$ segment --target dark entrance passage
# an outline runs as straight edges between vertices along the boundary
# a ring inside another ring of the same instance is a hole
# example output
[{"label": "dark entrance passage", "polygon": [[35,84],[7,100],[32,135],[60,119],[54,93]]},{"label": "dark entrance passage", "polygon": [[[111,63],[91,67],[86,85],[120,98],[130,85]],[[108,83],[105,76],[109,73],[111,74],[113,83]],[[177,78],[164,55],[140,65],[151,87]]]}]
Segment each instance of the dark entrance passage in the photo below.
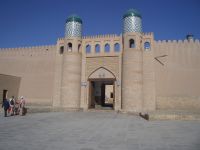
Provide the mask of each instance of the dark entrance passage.
[{"label": "dark entrance passage", "polygon": [[89,108],[102,109],[113,109],[114,107],[114,80],[92,80],[94,81],[90,81],[90,104]]},{"label": "dark entrance passage", "polygon": [[8,90],[3,90],[3,99],[6,99],[7,97]]},{"label": "dark entrance passage", "polygon": [[8,90],[5,90],[5,88],[2,92],[2,96],[1,94],[2,97],[0,99],[0,103],[2,104],[4,99],[7,99]]}]

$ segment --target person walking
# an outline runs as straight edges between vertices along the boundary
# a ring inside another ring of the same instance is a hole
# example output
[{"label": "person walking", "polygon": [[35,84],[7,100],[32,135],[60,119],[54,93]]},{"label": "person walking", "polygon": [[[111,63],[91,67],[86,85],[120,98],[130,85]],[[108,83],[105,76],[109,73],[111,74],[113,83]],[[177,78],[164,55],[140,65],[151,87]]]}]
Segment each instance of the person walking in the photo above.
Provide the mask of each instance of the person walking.
[{"label": "person walking", "polygon": [[7,113],[10,106],[9,101],[5,98],[4,100],[3,98],[2,108],[4,108],[4,117],[7,117]]},{"label": "person walking", "polygon": [[22,116],[26,114],[25,104],[25,100],[23,96],[21,96],[20,101],[20,115],[22,115]]}]

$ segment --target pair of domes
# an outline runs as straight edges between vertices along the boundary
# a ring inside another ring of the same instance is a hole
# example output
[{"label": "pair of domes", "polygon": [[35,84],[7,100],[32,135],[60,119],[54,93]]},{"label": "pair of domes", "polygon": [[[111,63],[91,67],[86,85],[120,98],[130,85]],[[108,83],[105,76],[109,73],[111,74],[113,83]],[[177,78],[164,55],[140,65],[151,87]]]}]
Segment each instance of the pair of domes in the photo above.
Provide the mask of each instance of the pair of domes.
[{"label": "pair of domes", "polygon": [[[136,10],[134,9],[130,9],[123,15],[123,19],[127,17],[135,16],[141,18],[142,18],[141,14]],[[69,16],[66,20],[66,24],[68,22],[72,22],[73,21],[78,22],[82,24],[82,19],[77,15],[73,15]]]}]

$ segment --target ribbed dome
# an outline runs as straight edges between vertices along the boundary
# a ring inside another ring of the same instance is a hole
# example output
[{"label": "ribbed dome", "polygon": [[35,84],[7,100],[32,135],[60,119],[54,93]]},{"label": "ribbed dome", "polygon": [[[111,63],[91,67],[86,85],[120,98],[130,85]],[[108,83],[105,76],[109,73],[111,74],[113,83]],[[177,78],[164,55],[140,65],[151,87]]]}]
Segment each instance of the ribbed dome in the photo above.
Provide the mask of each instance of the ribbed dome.
[{"label": "ribbed dome", "polygon": [[82,19],[77,15],[73,15],[69,16],[66,20],[66,24],[68,22],[72,22],[73,21],[78,22],[82,24]]},{"label": "ribbed dome", "polygon": [[142,18],[141,14],[136,10],[134,9],[130,9],[123,15],[123,19],[124,18],[131,16],[134,16]]}]

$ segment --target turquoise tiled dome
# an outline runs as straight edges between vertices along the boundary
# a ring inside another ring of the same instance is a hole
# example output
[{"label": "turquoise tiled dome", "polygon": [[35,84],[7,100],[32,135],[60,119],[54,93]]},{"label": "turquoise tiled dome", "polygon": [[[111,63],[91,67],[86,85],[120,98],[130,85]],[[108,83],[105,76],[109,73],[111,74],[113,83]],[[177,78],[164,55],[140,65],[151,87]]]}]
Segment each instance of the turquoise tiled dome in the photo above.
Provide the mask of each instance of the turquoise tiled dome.
[{"label": "turquoise tiled dome", "polygon": [[142,31],[142,18],[140,14],[137,10],[133,9],[131,9],[127,11],[123,16],[123,33],[137,32],[141,33]]},{"label": "turquoise tiled dome", "polygon": [[82,33],[82,21],[80,17],[76,15],[72,15],[68,17],[66,21],[65,28],[65,37],[81,37]]},{"label": "turquoise tiled dome", "polygon": [[68,22],[72,22],[73,21],[78,22],[82,24],[82,19],[77,15],[73,15],[69,16],[66,20],[66,24]]},{"label": "turquoise tiled dome", "polygon": [[135,9],[130,9],[123,15],[123,19],[124,18],[132,16],[135,16],[141,18],[142,18],[141,14]]}]

